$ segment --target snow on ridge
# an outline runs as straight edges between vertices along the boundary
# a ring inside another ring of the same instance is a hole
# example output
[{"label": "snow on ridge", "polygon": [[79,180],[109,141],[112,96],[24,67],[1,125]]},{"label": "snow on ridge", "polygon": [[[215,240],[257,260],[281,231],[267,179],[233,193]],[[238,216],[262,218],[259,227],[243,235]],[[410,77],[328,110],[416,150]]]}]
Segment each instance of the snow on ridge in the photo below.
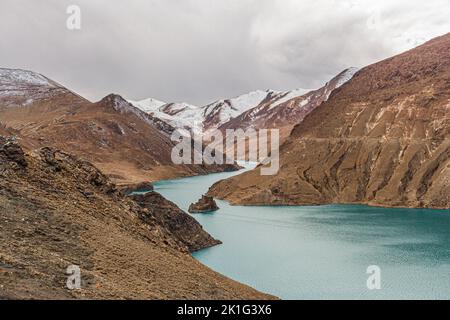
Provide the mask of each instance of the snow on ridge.
[{"label": "snow on ridge", "polygon": [[155,117],[160,119],[175,128],[181,128],[199,132],[203,130],[208,118],[215,125],[209,129],[218,128],[223,124],[260,105],[265,99],[271,99],[273,104],[271,108],[275,107],[289,100],[305,94],[311,90],[305,89],[290,90],[292,91],[283,92],[271,90],[257,90],[228,99],[221,99],[202,107],[197,106],[184,103],[165,103],[156,99],[151,98],[139,101],[135,101],[129,100],[130,103],[139,109]]},{"label": "snow on ridge", "polygon": [[272,91],[268,90],[268,91],[257,90],[251,92],[247,94],[244,94],[234,98],[230,99],[229,99],[233,108],[238,112],[242,113],[256,106],[262,102]]},{"label": "snow on ridge", "polygon": [[128,101],[139,109],[152,115],[166,122],[176,128],[182,128],[199,132],[203,130],[204,122],[208,117],[218,116],[219,123],[215,125],[218,126],[257,106],[271,93],[276,93],[270,90],[265,91],[259,90],[258,90],[229,99],[218,100],[205,106],[201,107],[185,103],[164,103],[158,100],[151,98],[139,101]]},{"label": "snow on ridge", "polygon": [[0,88],[2,87],[22,85],[45,86],[52,87],[56,87],[55,83],[50,80],[44,76],[38,73],[26,70],[16,69],[10,69],[0,68]]},{"label": "snow on ridge", "polygon": [[200,132],[203,128],[203,117],[201,111],[201,107],[199,107],[185,103],[165,103],[155,99],[150,98],[139,101],[135,101],[129,100],[128,102],[137,108],[152,116],[161,120],[174,128],[192,130],[195,132]]},{"label": "snow on ridge", "polygon": [[281,93],[278,95],[282,97],[280,98],[275,100],[275,102],[271,104],[269,110],[270,110],[290,100],[304,95],[312,91],[311,89],[307,89],[299,88],[300,89],[296,89],[289,91]]},{"label": "snow on ridge", "polygon": [[217,127],[239,116],[245,112],[251,109],[256,107],[264,101],[268,96],[277,92],[270,90],[263,91],[261,90],[257,90],[229,99],[219,100],[208,105],[204,107],[203,106],[205,118],[213,116],[218,114],[219,120]]},{"label": "snow on ridge", "polygon": [[[123,114],[130,113],[134,114],[139,118],[147,123],[151,126],[159,130],[161,129],[161,125],[157,121],[162,120],[165,122],[163,119],[156,119],[152,118],[152,114],[143,110],[136,104],[123,98],[121,95],[111,94],[101,100],[107,103],[111,103],[113,108],[117,111]],[[122,135],[126,134],[125,133],[119,124],[119,127]],[[168,134],[165,131],[164,134]]]},{"label": "snow on ridge", "polygon": [[350,81],[353,77],[360,69],[355,67],[351,67],[343,72],[343,73],[339,78],[336,88],[338,88],[345,84],[346,82]]},{"label": "snow on ridge", "polygon": [[8,99],[12,97],[19,98],[13,101],[6,102],[7,105],[12,106],[24,105],[24,106],[32,104],[36,100],[46,99],[63,92],[70,92],[82,98],[77,94],[68,90],[62,86],[48,78],[38,73],[31,71],[19,69],[14,69],[0,68],[0,97]]},{"label": "snow on ridge", "polygon": [[139,101],[133,101],[129,100],[130,103],[136,106],[140,109],[145,112],[149,112],[154,110],[166,104],[166,102],[163,102],[156,99],[150,98]]}]

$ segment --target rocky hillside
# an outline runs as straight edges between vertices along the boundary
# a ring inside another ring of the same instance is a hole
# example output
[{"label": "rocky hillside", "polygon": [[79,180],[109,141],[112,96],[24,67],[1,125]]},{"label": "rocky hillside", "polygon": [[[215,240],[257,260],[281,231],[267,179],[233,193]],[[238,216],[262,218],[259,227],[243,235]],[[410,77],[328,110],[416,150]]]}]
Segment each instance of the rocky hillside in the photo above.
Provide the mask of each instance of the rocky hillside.
[{"label": "rocky hillside", "polygon": [[[44,148],[32,153],[25,154],[20,146],[11,140],[0,137],[0,299],[257,299],[265,299],[270,297],[220,275],[200,264],[189,255],[189,251],[217,243],[192,219],[171,203],[155,194],[140,199],[139,204],[118,192],[114,184],[94,166],[69,154],[49,148]],[[81,269],[82,289],[73,291],[66,289],[66,268],[70,265],[78,265]]]},{"label": "rocky hillside", "polygon": [[10,136],[11,134],[11,133],[6,126],[3,126],[0,122],[0,135],[6,136]]},{"label": "rocky hillside", "polygon": [[209,193],[239,204],[292,204],[365,203],[373,205],[444,208],[450,208],[450,33],[405,53],[367,67],[358,72],[351,80],[331,94],[329,100],[318,107],[299,125],[295,127],[289,140],[282,146],[281,167],[279,174],[273,177],[261,177],[258,169],[216,184]]},{"label": "rocky hillside", "polygon": [[0,69],[0,118],[2,124],[14,130],[26,147],[32,149],[46,146],[50,146],[76,154],[95,164],[111,177],[117,183],[126,184],[184,176],[189,176],[229,170],[229,167],[194,165],[172,165],[171,152],[174,145],[166,132],[174,129],[165,123],[139,110],[117,95],[110,95],[96,103],[92,103],[45,77],[36,73],[22,70]]},{"label": "rocky hillside", "polygon": [[217,245],[222,243],[220,241],[213,238],[203,230],[201,225],[193,218],[184,212],[173,203],[166,199],[158,193],[152,191],[145,194],[141,194],[131,195],[130,197],[142,207],[144,213],[140,217],[147,223],[156,222],[170,232],[172,238],[177,240],[181,243],[186,246],[189,251],[192,252]]}]

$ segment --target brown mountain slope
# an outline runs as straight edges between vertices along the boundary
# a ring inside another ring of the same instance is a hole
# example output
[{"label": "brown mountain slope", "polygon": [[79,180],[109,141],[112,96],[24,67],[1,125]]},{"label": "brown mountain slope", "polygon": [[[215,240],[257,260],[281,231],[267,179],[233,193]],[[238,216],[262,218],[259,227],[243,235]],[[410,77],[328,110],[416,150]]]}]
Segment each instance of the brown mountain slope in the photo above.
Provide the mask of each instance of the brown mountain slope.
[{"label": "brown mountain slope", "polygon": [[10,136],[11,134],[8,129],[0,124],[0,135],[6,136]]},{"label": "brown mountain slope", "polygon": [[0,69],[0,122],[16,130],[21,138],[30,145],[31,149],[46,146],[50,146],[76,154],[94,163],[119,184],[126,184],[222,171],[229,168],[224,167],[195,165],[173,165],[170,155],[174,145],[168,136],[162,133],[152,117],[139,110],[117,95],[110,95],[96,103],[92,103],[50,80],[36,73],[20,70]]},{"label": "brown mountain slope", "polygon": [[[188,249],[191,245],[198,246],[209,236],[199,226],[191,228],[196,221],[180,211],[171,215],[172,220],[167,219],[165,210],[178,211],[174,205],[153,196],[151,201],[155,206],[150,210],[121,195],[107,177],[90,164],[65,153],[46,148],[26,155],[16,143],[0,138],[0,299],[206,299],[263,299],[272,298],[218,274],[197,262],[189,254]],[[66,289],[66,268],[70,265],[78,265],[81,269],[82,289],[73,291]]]},{"label": "brown mountain slope", "polygon": [[320,106],[295,128],[291,136],[281,150],[281,168],[279,174],[273,177],[261,177],[258,169],[217,184],[211,190],[211,194],[230,200],[234,203],[255,204],[293,204],[366,203],[375,205],[450,208],[450,33],[405,53],[367,67],[357,73],[353,79],[334,92],[328,101]]}]

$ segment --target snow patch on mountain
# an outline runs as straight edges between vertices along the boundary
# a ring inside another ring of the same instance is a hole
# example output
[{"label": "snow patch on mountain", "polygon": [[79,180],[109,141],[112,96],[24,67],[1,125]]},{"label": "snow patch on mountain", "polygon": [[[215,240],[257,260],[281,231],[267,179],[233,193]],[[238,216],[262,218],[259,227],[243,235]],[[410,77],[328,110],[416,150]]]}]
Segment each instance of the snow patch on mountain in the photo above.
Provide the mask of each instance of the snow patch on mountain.
[{"label": "snow patch on mountain", "polygon": [[167,134],[171,131],[171,128],[163,124],[159,123],[159,119],[151,117],[149,113],[143,111],[139,108],[119,95],[115,94],[111,94],[102,99],[101,103],[102,103],[108,106],[112,106],[114,110],[122,114],[131,113],[135,115],[142,120],[146,122],[150,125]]},{"label": "snow patch on mountain", "polygon": [[307,89],[299,88],[301,89],[296,89],[291,91],[283,92],[278,92],[277,97],[275,97],[275,101],[271,104],[268,110],[270,110],[288,101],[293,99],[304,95],[313,90],[311,89]]},{"label": "snow patch on mountain", "polygon": [[253,108],[257,106],[266,99],[269,95],[275,92],[270,90],[265,91],[257,90],[231,99],[223,100],[219,100],[208,105],[204,107],[204,115],[205,119],[214,117],[218,118],[216,126],[218,127],[222,124],[227,122],[232,119]]},{"label": "snow patch on mountain", "polygon": [[192,105],[185,103],[167,103],[151,98],[139,101],[128,100],[130,103],[141,110],[171,125],[172,127],[190,130],[200,133],[204,131],[206,125],[208,125],[208,130],[215,130],[223,124],[260,105],[266,101],[274,101],[276,106],[296,97],[304,94],[310,90],[303,89],[291,90],[293,91],[282,92],[271,90],[258,90],[229,99],[218,100],[203,107]]},{"label": "snow patch on mountain", "polygon": [[145,112],[151,112],[166,104],[166,102],[163,102],[152,98],[148,98],[140,101],[128,101],[134,105],[140,107],[138,108]]},{"label": "snow patch on mountain", "polygon": [[171,127],[181,129],[192,130],[195,132],[201,132],[203,128],[203,120],[201,107],[196,106],[185,103],[167,103],[151,98],[140,101],[135,101],[129,100],[130,103],[137,108],[145,112],[153,117],[161,120],[170,125]]},{"label": "snow patch on mountain", "polygon": [[0,68],[0,96],[3,105],[8,107],[19,106],[27,106],[32,104],[37,101],[50,98],[60,94],[71,93],[78,96],[77,94],[65,88],[56,82],[38,73],[20,69],[14,69]]},{"label": "snow patch on mountain", "polygon": [[[150,115],[161,120],[175,128],[186,129],[198,133],[213,130],[249,111],[248,117],[254,121],[257,114],[262,110],[269,111],[293,99],[305,96],[305,99],[298,104],[300,108],[306,107],[310,103],[310,99],[307,95],[315,90],[301,88],[288,91],[258,90],[229,99],[221,99],[202,107],[183,103],[167,103],[151,98],[139,101],[129,101],[131,104]],[[336,88],[341,86],[352,78],[359,68],[349,68],[340,75],[337,83]],[[334,88],[325,93],[327,98]]]},{"label": "snow patch on mountain", "polygon": [[35,86],[40,86],[57,87],[52,81],[40,74],[30,71],[18,69],[10,69],[0,68],[0,89],[7,87],[28,85]]},{"label": "snow patch on mountain", "polygon": [[340,77],[336,86],[336,88],[338,88],[345,84],[346,82],[350,81],[353,77],[360,69],[355,67],[348,68],[350,69],[345,70],[341,77]]}]

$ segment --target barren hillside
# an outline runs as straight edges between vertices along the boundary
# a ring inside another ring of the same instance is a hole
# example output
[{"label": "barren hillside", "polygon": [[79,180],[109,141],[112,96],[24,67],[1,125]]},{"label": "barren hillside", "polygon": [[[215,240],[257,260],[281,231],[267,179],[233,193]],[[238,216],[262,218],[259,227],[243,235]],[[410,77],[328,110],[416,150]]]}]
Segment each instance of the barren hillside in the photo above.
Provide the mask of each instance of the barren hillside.
[{"label": "barren hillside", "polygon": [[[266,299],[271,297],[222,276],[202,265],[190,256],[189,251],[216,244],[216,240],[207,234],[196,221],[171,203],[153,193],[139,204],[121,194],[110,180],[91,164],[66,153],[46,148],[25,155],[19,144],[0,137],[0,299]],[[66,288],[66,268],[71,265],[78,265],[81,269],[82,289],[71,291]],[[146,208],[146,203],[152,203],[151,208]]]},{"label": "barren hillside", "polygon": [[278,175],[271,177],[260,176],[258,169],[216,184],[211,190],[211,194],[241,204],[267,204],[284,205],[342,203],[367,203],[372,205],[417,207],[450,208],[450,33],[410,51],[367,67],[358,72],[352,79],[334,92],[329,99],[307,116],[301,125],[296,126],[291,136],[281,150],[281,168]]}]

